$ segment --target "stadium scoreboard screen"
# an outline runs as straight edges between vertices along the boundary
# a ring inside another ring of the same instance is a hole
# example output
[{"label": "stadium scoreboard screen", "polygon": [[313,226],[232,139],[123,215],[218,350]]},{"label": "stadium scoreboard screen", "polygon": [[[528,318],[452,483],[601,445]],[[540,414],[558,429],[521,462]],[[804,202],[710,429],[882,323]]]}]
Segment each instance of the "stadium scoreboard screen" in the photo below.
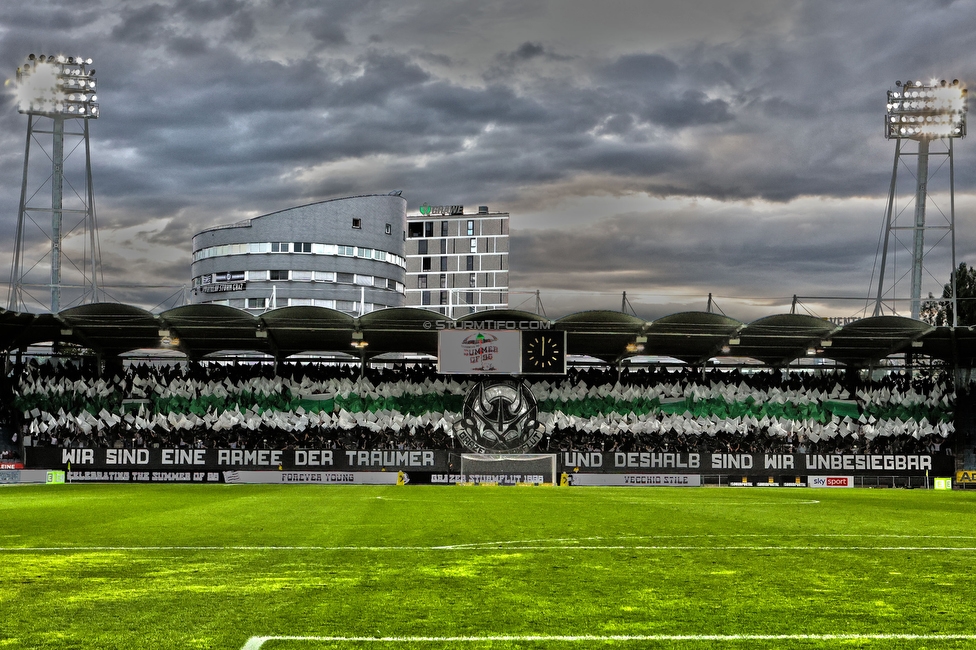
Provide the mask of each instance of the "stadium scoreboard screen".
[{"label": "stadium scoreboard screen", "polygon": [[492,330],[452,329],[439,331],[438,348],[438,371],[443,374],[526,375],[549,375],[566,374],[566,336],[564,331],[548,330]]}]

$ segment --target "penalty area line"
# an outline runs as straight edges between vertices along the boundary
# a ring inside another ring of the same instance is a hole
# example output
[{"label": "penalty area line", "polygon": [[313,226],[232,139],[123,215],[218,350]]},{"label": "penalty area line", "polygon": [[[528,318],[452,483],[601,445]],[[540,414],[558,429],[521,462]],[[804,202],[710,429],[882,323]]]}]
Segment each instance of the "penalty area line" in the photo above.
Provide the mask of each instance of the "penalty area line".
[{"label": "penalty area line", "polygon": [[384,637],[330,636],[256,636],[249,638],[240,650],[260,650],[267,641],[286,641],[338,643],[445,643],[522,642],[656,642],[720,642],[757,641],[924,641],[949,641],[976,640],[976,634],[894,634],[737,634],[715,635],[512,635],[458,636],[390,636]]}]

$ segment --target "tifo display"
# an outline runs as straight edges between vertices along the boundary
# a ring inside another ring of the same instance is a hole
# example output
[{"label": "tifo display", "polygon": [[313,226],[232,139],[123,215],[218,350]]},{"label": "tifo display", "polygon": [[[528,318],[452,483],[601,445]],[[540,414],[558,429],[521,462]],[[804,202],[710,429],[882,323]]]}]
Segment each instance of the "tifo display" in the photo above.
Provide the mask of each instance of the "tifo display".
[{"label": "tifo display", "polygon": [[225,472],[266,471],[346,472],[345,483],[353,473],[406,472],[406,482],[465,482],[461,454],[549,454],[557,463],[542,482],[560,482],[556,474],[600,474],[727,475],[795,484],[815,475],[903,476],[952,475],[953,459],[949,454],[956,399],[949,377],[939,374],[889,374],[873,381],[855,373],[665,369],[622,372],[572,368],[565,377],[496,378],[456,375],[445,378],[424,367],[375,368],[360,378],[358,369],[324,364],[266,365],[225,365],[133,366],[112,378],[92,378],[73,366],[30,363],[15,388],[14,406],[23,418],[19,433],[26,449],[25,468],[67,469],[69,480],[235,480]]}]

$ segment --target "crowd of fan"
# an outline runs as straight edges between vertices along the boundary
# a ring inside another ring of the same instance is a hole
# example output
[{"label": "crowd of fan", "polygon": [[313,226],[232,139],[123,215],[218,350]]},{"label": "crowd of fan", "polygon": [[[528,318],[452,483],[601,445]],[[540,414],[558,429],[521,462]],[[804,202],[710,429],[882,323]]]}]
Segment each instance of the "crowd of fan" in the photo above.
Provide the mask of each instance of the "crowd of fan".
[{"label": "crowd of fan", "polygon": [[[315,426],[289,431],[262,426],[255,428],[235,427],[218,431],[210,429],[138,429],[123,421],[86,432],[50,429],[37,433],[28,430],[29,419],[9,408],[20,387],[17,378],[5,389],[3,413],[13,442],[31,446],[145,448],[344,449],[451,449],[461,447],[452,432],[429,424],[377,431],[360,425],[349,428]],[[713,435],[693,435],[671,428],[652,433],[583,431],[578,428],[551,426],[539,443],[539,451],[567,451],[715,453],[951,453],[952,437],[930,436],[877,437],[841,436],[813,441],[800,434],[773,435],[766,426],[753,426],[744,432],[719,432]],[[673,368],[630,369],[622,372],[614,368],[584,367],[570,369],[565,379],[572,385],[593,386],[614,385],[646,388],[660,384],[720,382],[745,385],[755,389],[810,390],[832,391],[839,386],[852,395],[865,388],[923,394],[951,391],[951,379],[939,373],[890,372],[876,379],[866,379],[856,372],[832,371],[811,372],[803,371]],[[115,390],[127,395],[149,376],[164,384],[177,379],[232,384],[255,378],[322,381],[336,379],[355,382],[362,377],[376,386],[388,381],[420,383],[439,379],[435,369],[428,365],[397,365],[361,370],[358,366],[337,364],[227,364],[190,362],[170,365],[132,365],[112,380]],[[31,362],[21,376],[39,380],[95,381],[97,377],[75,364]]]}]

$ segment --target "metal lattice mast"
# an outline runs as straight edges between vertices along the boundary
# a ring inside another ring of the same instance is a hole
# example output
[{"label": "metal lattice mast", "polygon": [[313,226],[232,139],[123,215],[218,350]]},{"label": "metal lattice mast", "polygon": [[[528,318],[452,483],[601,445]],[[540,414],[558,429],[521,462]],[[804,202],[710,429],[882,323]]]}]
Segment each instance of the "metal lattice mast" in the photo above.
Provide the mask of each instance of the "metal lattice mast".
[{"label": "metal lattice mast", "polygon": [[[911,318],[918,319],[921,313],[925,250],[925,231],[930,229],[949,230],[952,265],[950,272],[954,321],[956,317],[955,300],[955,244],[953,139],[965,137],[966,131],[967,90],[956,79],[951,82],[933,80],[927,84],[920,81],[896,82],[896,90],[889,90],[885,123],[885,137],[896,141],[895,156],[886,210],[881,263],[874,315],[882,315],[886,297],[893,300],[894,289],[897,279],[889,280],[889,295],[885,293],[888,258],[897,238],[897,230],[912,230],[911,258]],[[949,213],[946,226],[926,225],[926,205],[928,201],[929,167],[930,158],[936,155],[947,156],[949,171]],[[897,175],[901,156],[916,156],[914,203],[914,219],[911,226],[897,226],[895,213]],[[929,144],[937,140],[946,142],[945,152],[932,152]],[[911,141],[917,142],[917,149],[913,154],[902,144]]]},{"label": "metal lattice mast", "polygon": [[[96,82],[90,59],[63,55],[49,56],[31,54],[17,71],[16,92],[19,112],[29,116],[24,159],[24,169],[7,303],[8,310],[29,311],[31,304],[43,305],[30,289],[50,290],[50,310],[56,314],[66,305],[61,291],[69,289],[69,305],[98,301],[100,262],[92,185],[89,120],[97,118],[99,111],[95,89]],[[81,254],[70,253],[64,246],[67,238],[72,238],[84,249]],[[41,149],[42,156],[31,156],[34,147]],[[50,269],[49,279],[41,275],[46,267]],[[48,136],[50,148],[38,136]],[[49,168],[41,164],[45,156],[51,164]],[[49,194],[43,187],[50,184]],[[80,149],[79,156],[70,157]],[[81,154],[84,162],[76,160]]]}]

